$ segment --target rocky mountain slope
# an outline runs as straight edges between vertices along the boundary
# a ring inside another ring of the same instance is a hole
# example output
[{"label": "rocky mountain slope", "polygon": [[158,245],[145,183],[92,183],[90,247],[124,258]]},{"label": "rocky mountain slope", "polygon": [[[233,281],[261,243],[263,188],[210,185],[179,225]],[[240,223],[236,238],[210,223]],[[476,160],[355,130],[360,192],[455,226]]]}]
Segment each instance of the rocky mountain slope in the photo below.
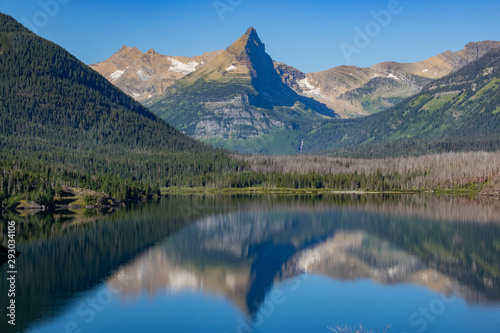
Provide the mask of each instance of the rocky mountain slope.
[{"label": "rocky mountain slope", "polygon": [[276,69],[286,84],[300,94],[314,98],[333,109],[344,118],[363,116],[379,112],[392,106],[406,98],[421,91],[425,85],[433,80],[441,78],[479,58],[492,49],[500,47],[500,42],[493,41],[469,42],[462,50],[455,52],[448,51],[423,61],[411,63],[383,62],[367,68],[361,68],[353,66],[340,66],[323,71],[305,74],[290,66],[275,62]]},{"label": "rocky mountain slope", "polygon": [[219,55],[222,51],[207,52],[201,55],[188,58],[184,57],[162,55],[151,49],[145,53],[142,52],[135,47],[128,47],[124,45],[121,49],[108,59],[98,63],[90,65],[93,69],[97,71],[112,83],[133,98],[141,102],[154,96],[164,93],[166,89],[172,85],[179,79],[201,67],[205,64]]},{"label": "rocky mountain slope", "polygon": [[446,146],[460,148],[489,149],[497,147],[500,130],[500,49],[491,49],[488,53],[458,70],[425,86],[421,92],[386,110],[371,116],[358,119],[329,122],[306,135],[304,150],[311,151],[333,148],[365,146],[373,152],[373,144],[396,143],[404,150],[409,149],[420,142],[444,141]]},{"label": "rocky mountain slope", "polygon": [[298,94],[284,83],[274,68],[272,59],[265,51],[265,47],[254,28],[249,28],[245,34],[215,58],[199,69],[179,80],[163,94],[152,98],[144,103],[155,113],[188,135],[201,138],[244,139],[268,134],[275,129],[292,129],[308,126],[318,120],[333,118],[337,116],[335,112],[313,99]]}]

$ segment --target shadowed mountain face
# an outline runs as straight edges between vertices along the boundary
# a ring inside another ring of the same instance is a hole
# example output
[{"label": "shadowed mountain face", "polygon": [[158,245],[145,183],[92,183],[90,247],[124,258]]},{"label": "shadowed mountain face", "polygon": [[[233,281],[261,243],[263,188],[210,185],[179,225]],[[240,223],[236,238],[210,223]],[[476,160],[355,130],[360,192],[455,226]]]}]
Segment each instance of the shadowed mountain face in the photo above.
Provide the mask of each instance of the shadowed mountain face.
[{"label": "shadowed mountain face", "polygon": [[145,103],[151,110],[188,135],[199,137],[220,137],[242,139],[268,133],[275,128],[290,129],[308,125],[317,120],[336,117],[335,113],[324,105],[310,98],[299,95],[282,82],[281,78],[275,70],[272,59],[265,51],[265,47],[254,29],[250,28],[245,34],[214,59],[198,70],[177,81],[164,95],[152,98]]}]

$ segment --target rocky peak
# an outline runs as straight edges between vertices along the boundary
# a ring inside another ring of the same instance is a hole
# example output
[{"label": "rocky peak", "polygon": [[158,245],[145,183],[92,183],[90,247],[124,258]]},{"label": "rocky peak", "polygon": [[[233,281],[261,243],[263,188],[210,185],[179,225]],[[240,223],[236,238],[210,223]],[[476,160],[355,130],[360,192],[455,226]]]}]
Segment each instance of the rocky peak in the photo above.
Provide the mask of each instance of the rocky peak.
[{"label": "rocky peak", "polygon": [[113,59],[114,57],[116,61],[121,62],[128,62],[136,60],[138,58],[144,54],[136,47],[128,47],[124,44],[112,57]]},{"label": "rocky peak", "polygon": [[247,47],[253,45],[257,46],[258,47],[263,47],[264,49],[264,45],[261,41],[258,35],[256,30],[252,27],[250,27],[243,36],[247,40],[246,43]]},{"label": "rocky peak", "polygon": [[237,61],[246,61],[251,56],[260,56],[267,55],[265,52],[265,45],[261,41],[256,31],[252,26],[239,39],[226,49],[226,50],[235,57]]}]

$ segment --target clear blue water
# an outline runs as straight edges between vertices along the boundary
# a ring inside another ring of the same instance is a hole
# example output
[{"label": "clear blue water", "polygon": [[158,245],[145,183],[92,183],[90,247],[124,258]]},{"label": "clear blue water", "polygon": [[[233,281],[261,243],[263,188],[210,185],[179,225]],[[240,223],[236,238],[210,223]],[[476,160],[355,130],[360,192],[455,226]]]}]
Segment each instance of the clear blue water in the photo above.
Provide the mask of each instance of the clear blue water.
[{"label": "clear blue water", "polygon": [[259,196],[255,197],[169,197],[157,202],[136,205],[107,215],[90,217],[78,223],[69,218],[38,217],[38,230],[23,230],[19,247],[24,253],[18,260],[19,269],[18,324],[14,330],[2,322],[1,331],[46,332],[331,332],[330,328],[364,326],[366,331],[386,332],[500,332],[500,220],[495,213],[497,204],[464,199],[402,196],[285,197]]}]

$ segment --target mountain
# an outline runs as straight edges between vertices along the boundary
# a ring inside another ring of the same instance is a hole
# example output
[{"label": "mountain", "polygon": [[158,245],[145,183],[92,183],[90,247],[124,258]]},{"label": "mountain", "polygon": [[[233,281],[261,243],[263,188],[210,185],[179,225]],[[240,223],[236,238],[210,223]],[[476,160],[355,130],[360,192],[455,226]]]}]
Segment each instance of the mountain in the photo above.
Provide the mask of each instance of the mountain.
[{"label": "mountain", "polygon": [[249,28],[245,34],[214,59],[208,62],[204,66],[179,80],[162,95],[152,98],[145,103],[151,110],[188,135],[200,138],[246,139],[262,135],[267,135],[277,129],[289,129],[300,128],[318,120],[337,117],[336,113],[314,99],[299,95],[285,84],[274,68],[272,59],[265,51],[265,47],[254,28]]},{"label": "mountain", "polygon": [[[364,117],[392,108],[424,90],[427,85],[477,61],[492,50],[500,48],[500,41],[484,41],[468,43],[462,50],[454,52],[448,51],[423,61],[412,63],[383,62],[367,68],[351,66],[341,66],[314,73],[305,73],[289,65],[272,60],[265,52],[265,48],[254,29],[250,28],[239,40],[224,51],[213,54],[214,58],[197,67],[193,72],[181,78],[171,78],[167,89],[141,90],[132,94],[139,80],[122,79],[131,83],[129,88],[123,88],[159,115],[187,134],[214,145],[249,153],[291,153],[317,150],[328,145],[325,141],[318,142],[318,147],[307,146],[320,138],[327,127],[338,129],[340,125],[321,125],[326,120],[337,117],[348,118]],[[125,66],[124,62],[118,66],[110,67],[105,73],[100,66],[95,68],[108,77]],[[127,58],[126,53],[134,54],[130,58],[140,57],[138,50],[124,48],[119,58]],[[346,120],[345,124],[358,124],[363,122]],[[346,141],[331,147],[342,147],[350,142]],[[114,84],[121,86],[121,76]],[[364,135],[360,135],[356,142],[362,142]],[[135,67],[130,72],[135,73],[139,70]],[[346,131],[352,125],[344,125]]]},{"label": "mountain", "polygon": [[[325,105],[343,118],[365,116],[382,111],[421,91],[424,86],[433,80],[441,78],[479,58],[492,49],[500,47],[500,41],[469,42],[462,50],[454,52],[448,51],[419,62],[411,63],[383,62],[367,68],[352,66],[341,66],[318,72],[305,73],[291,66],[278,62],[273,62],[276,71],[286,85],[300,95],[311,98]],[[151,50],[144,54],[136,48],[124,47],[107,60],[91,66],[125,92],[139,101],[151,105],[148,99],[156,99],[178,80],[193,71],[201,68],[205,64],[220,55],[223,51],[210,52],[191,58],[162,56]]]},{"label": "mountain", "polygon": [[152,49],[144,53],[139,50],[135,47],[128,47],[124,45],[121,49],[108,59],[99,63],[90,65],[94,69],[123,91],[138,101],[143,101],[162,93],[179,79],[192,72],[197,69],[201,68],[204,64],[218,56],[222,51],[207,52],[201,55],[188,58],[184,57],[160,55]]},{"label": "mountain", "polygon": [[300,94],[314,98],[333,109],[344,118],[363,116],[379,112],[392,106],[416,93],[420,92],[425,85],[433,80],[441,78],[479,58],[492,49],[500,47],[500,42],[495,41],[469,42],[462,50],[455,52],[448,51],[423,61],[412,63],[383,62],[367,68],[361,68],[353,66],[341,66],[318,72],[306,74],[290,66],[280,63],[275,63],[276,69],[286,84]]},{"label": "mountain", "polygon": [[[456,71],[428,84],[418,93],[395,106],[372,116],[356,119],[336,121],[331,121],[307,134],[304,140],[303,151],[346,148],[351,152],[354,146],[376,154],[389,149],[396,149],[398,154],[417,149],[426,154],[434,149],[448,150],[473,149],[498,149],[500,143],[498,139],[500,132],[500,49],[491,49],[485,55]],[[374,149],[378,144],[380,150]]]},{"label": "mountain", "polygon": [[33,191],[52,193],[52,187],[56,184],[88,188],[114,194],[120,191],[127,197],[132,184],[140,188],[188,182],[207,181],[206,174],[233,165],[232,160],[208,146],[184,135],[114,86],[106,79],[59,46],[32,33],[9,16],[0,13],[0,144],[0,168],[4,171],[0,177],[0,202],[12,197],[39,201],[29,194]]}]

